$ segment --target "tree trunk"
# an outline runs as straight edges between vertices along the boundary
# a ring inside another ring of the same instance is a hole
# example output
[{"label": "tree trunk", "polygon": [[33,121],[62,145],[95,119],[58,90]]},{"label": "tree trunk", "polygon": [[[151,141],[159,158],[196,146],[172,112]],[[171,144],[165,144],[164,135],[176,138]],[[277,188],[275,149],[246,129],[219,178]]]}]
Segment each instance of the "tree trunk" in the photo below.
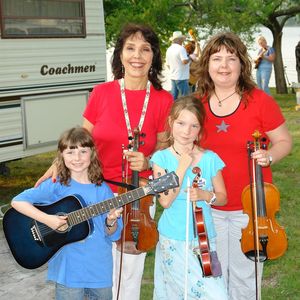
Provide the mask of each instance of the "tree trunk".
[{"label": "tree trunk", "polygon": [[282,29],[279,33],[275,30],[273,33],[273,46],[275,50],[276,48],[276,58],[274,62],[275,79],[276,87],[276,92],[279,94],[287,94],[288,92],[286,83],[284,66],[282,56],[281,46],[282,34]]}]

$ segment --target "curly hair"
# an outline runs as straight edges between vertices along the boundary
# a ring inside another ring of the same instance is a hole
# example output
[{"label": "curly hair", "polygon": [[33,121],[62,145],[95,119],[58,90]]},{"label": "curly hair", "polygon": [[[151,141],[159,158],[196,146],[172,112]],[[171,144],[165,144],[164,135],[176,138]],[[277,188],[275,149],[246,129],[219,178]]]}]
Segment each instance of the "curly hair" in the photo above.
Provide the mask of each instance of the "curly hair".
[{"label": "curly hair", "polygon": [[193,53],[194,53],[196,46],[194,41],[190,41],[189,43],[184,46],[186,50],[188,55],[189,55]]},{"label": "curly hair", "polygon": [[[199,68],[197,72],[198,78],[198,87],[197,91],[199,92],[200,99],[206,95],[208,100],[215,88],[214,83],[209,74],[209,63],[211,55],[216,53],[220,51],[222,47],[225,47],[230,53],[234,53],[239,59],[241,64],[241,70],[239,78],[236,86],[236,90],[241,96],[250,94],[251,90],[255,87],[255,83],[252,78],[252,66],[250,58],[245,45],[237,35],[231,32],[223,32],[213,36],[206,44],[203,50],[200,60],[199,64]],[[242,97],[242,100],[246,106],[248,102],[248,97]]]},{"label": "curly hair", "polygon": [[135,24],[128,24],[123,27],[120,33],[115,46],[112,58],[112,72],[114,76],[114,79],[119,79],[123,77],[122,65],[121,58],[121,54],[123,50],[124,45],[127,39],[131,36],[133,36],[138,33],[141,33],[146,42],[150,43],[153,54],[152,66],[148,74],[148,77],[153,86],[157,90],[162,90],[162,85],[161,81],[159,77],[162,71],[162,61],[159,41],[158,37],[151,27],[145,25]]},{"label": "curly hair", "polygon": [[76,149],[78,146],[83,147],[87,147],[91,149],[91,162],[88,168],[88,172],[89,180],[93,183],[97,185],[101,185],[103,178],[101,165],[98,159],[97,152],[91,134],[85,128],[79,127],[74,127],[64,132],[61,136],[58,143],[57,152],[57,161],[56,161],[59,179],[60,183],[67,185],[69,184],[71,177],[71,172],[66,166],[64,162],[63,155],[63,151],[68,148],[72,149]]},{"label": "curly hair", "polygon": [[178,98],[173,104],[166,124],[166,135],[168,142],[169,140],[171,144],[173,144],[172,135],[172,128],[175,120],[179,117],[180,113],[184,110],[186,110],[194,114],[196,117],[200,125],[200,129],[198,137],[198,141],[201,137],[204,132],[204,124],[206,116],[205,110],[203,105],[201,101],[197,98],[191,94],[191,95],[186,96]]}]

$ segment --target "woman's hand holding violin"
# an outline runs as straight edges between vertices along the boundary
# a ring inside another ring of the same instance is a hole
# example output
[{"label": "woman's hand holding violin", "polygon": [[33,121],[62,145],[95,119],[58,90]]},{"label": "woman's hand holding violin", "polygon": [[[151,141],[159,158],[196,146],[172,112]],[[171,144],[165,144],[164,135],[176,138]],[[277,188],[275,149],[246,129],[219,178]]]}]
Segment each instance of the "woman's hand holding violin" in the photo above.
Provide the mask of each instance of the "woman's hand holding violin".
[{"label": "woman's hand holding violin", "polygon": [[252,154],[252,158],[255,159],[256,159],[258,165],[260,165],[262,167],[269,167],[271,164],[273,160],[271,155],[270,154],[268,150],[259,149],[259,150],[253,152]]},{"label": "woman's hand holding violin", "polygon": [[133,171],[137,171],[140,172],[149,169],[149,161],[142,152],[132,151],[125,151],[124,153],[126,158],[130,165],[129,165],[131,170]]}]

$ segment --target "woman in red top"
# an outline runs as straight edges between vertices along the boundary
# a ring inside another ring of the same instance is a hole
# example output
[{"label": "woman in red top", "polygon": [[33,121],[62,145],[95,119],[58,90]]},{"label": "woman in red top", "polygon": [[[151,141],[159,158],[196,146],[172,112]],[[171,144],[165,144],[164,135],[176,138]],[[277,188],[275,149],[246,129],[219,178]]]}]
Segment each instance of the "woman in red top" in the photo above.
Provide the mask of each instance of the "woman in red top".
[{"label": "woman in red top", "polygon": [[216,152],[227,165],[223,170],[223,174],[228,197],[228,201],[225,206],[213,208],[213,214],[217,232],[217,249],[229,295],[230,300],[255,299],[255,264],[245,256],[241,250],[240,240],[241,236],[241,229],[248,225],[248,215],[244,214],[242,210],[241,195],[242,191],[249,183],[248,167],[247,142],[253,140],[252,133],[258,129],[266,139],[267,145],[273,145],[266,150],[260,149],[251,155],[263,169],[263,177],[266,182],[272,182],[270,165],[276,163],[291,152],[292,141],[283,116],[278,105],[275,100],[264,92],[256,88],[251,76],[251,62],[247,53],[247,49],[238,36],[232,33],[220,33],[209,40],[203,50],[200,60],[199,78],[198,85],[199,95],[204,104],[207,116],[205,126],[205,134],[201,141],[202,147]]},{"label": "woman in red top", "polygon": [[[163,89],[159,77],[162,70],[162,62],[158,36],[149,26],[130,24],[124,27],[117,40],[112,60],[112,70],[115,80],[101,84],[95,87],[91,95],[83,115],[84,117],[83,126],[91,132],[102,163],[104,179],[122,182],[122,164],[123,148],[127,149],[130,141],[128,137],[132,137],[134,128],[139,127],[141,134],[141,144],[138,152],[126,151],[125,155],[128,162],[128,175],[130,176],[132,170],[141,172],[139,176],[147,178],[151,173],[149,169],[149,158],[154,151],[165,146],[164,127],[170,108],[173,103],[172,95]],[[122,277],[119,300],[140,300],[140,289],[146,252],[138,255],[124,254],[122,265]],[[39,180],[37,184],[54,172],[51,170]],[[118,282],[118,267],[116,267],[114,281]],[[118,186],[111,185],[112,191],[117,192]],[[114,287],[114,296],[116,296],[116,287]],[[51,176],[55,179],[55,173]]]}]

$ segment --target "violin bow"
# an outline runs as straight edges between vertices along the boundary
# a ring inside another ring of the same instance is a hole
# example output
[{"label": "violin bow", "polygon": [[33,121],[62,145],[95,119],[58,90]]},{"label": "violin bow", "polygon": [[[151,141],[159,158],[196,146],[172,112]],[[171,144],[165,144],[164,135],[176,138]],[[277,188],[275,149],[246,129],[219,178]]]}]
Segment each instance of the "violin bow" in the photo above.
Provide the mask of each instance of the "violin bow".
[{"label": "violin bow", "polygon": [[[249,166],[248,171],[249,169],[249,175],[251,192],[252,208],[252,213],[254,217],[253,220],[254,236],[253,234],[255,251],[254,250],[255,256],[255,278],[256,296],[256,300],[260,300],[261,299],[259,286],[258,283],[259,270],[258,265],[260,257],[259,250],[259,243],[258,224],[257,219],[258,221],[257,210],[257,205],[256,184],[256,162],[253,158],[252,161],[252,173],[251,175],[250,169],[251,153],[251,149],[249,148],[248,158]],[[259,131],[255,131],[253,135],[254,139],[255,139],[254,150],[258,150],[257,147],[257,143],[259,143],[258,139],[260,135]]]},{"label": "violin bow", "polygon": [[185,254],[185,283],[184,296],[184,300],[188,300],[188,292],[187,294],[188,288],[188,260],[189,242],[189,227],[190,209],[190,179],[188,176],[187,181],[187,189],[186,208],[186,235]]}]

